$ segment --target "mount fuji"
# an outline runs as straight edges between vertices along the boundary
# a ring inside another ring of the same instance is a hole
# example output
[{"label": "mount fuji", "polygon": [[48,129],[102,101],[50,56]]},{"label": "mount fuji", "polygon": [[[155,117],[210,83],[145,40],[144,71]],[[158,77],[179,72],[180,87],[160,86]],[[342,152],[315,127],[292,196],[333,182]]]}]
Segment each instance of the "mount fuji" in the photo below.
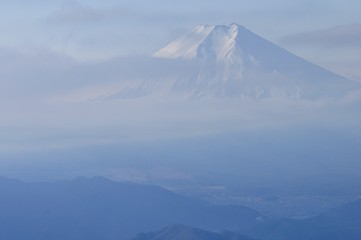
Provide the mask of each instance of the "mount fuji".
[{"label": "mount fuji", "polygon": [[128,98],[136,98],[149,96],[162,97],[179,97],[187,99],[219,98],[234,99],[275,99],[308,100],[324,98],[339,98],[354,90],[360,89],[361,85],[313,64],[293,54],[257,35],[242,26],[235,24],[214,26],[206,25],[199,25],[195,29],[172,42],[152,55],[153,60],[157,69],[163,69],[164,73],[153,76],[152,71],[148,69],[149,74],[145,71],[146,77],[129,78],[98,92],[92,90],[89,99]]},{"label": "mount fuji", "polygon": [[193,31],[179,38],[154,54],[154,57],[173,59],[194,59],[204,62],[207,68],[202,68],[195,78],[182,81],[193,81],[193,86],[188,89],[193,97],[197,96],[238,97],[265,98],[289,98],[293,99],[327,97],[338,97],[361,86],[353,82],[300,58],[268,41],[237,24],[212,26],[204,25],[197,26]]}]

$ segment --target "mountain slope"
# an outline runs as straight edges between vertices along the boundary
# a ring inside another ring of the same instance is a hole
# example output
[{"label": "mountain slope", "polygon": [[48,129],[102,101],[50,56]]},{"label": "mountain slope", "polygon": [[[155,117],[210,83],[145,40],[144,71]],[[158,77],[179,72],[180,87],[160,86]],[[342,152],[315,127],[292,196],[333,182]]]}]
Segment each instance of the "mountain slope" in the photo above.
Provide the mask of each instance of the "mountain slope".
[{"label": "mountain slope", "polygon": [[180,196],[159,187],[151,186],[145,186],[129,183],[123,183],[113,182],[103,178],[78,178],[72,181],[66,181],[50,183],[25,183],[0,178],[0,239],[35,239],[39,240],[52,239],[86,239],[90,240],[94,239],[127,239],[139,233],[161,228],[167,225],[176,223],[187,224],[207,229],[223,229],[253,225],[260,214],[248,208],[233,206],[226,207],[218,206],[210,206],[202,202]]},{"label": "mountain slope", "polygon": [[173,225],[156,232],[146,233],[140,234],[136,237],[131,240],[252,240],[252,238],[239,234],[227,231],[219,233],[212,232],[206,231],[199,229],[185,226],[181,225]]}]

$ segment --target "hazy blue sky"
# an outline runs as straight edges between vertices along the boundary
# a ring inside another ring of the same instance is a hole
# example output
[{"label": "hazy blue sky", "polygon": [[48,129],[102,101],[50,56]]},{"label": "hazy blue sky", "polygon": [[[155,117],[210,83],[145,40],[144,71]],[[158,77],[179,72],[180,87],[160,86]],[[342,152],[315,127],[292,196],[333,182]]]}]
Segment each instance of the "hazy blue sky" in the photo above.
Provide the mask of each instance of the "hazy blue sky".
[{"label": "hazy blue sky", "polygon": [[[354,0],[335,1],[287,0],[251,1],[237,0],[205,1],[185,0],[181,1],[109,0],[28,0],[1,1],[0,10],[0,158],[0,175],[22,175],[10,167],[6,171],[5,166],[17,166],[13,159],[21,159],[20,168],[27,174],[32,174],[28,169],[35,160],[49,161],[54,173],[40,168],[40,172],[51,175],[58,171],[58,165],[54,162],[67,160],[62,169],[75,175],[80,174],[74,168],[92,167],[98,172],[100,167],[113,171],[115,162],[121,169],[120,162],[125,159],[132,161],[134,151],[143,159],[148,167],[152,165],[148,160],[149,154],[158,160],[158,154],[163,154],[163,144],[157,154],[149,147],[143,151],[137,141],[149,142],[173,138],[186,139],[194,137],[258,130],[261,138],[265,129],[272,129],[267,143],[272,150],[272,142],[288,142],[288,138],[293,139],[292,133],[283,141],[278,140],[279,129],[294,128],[297,133],[311,125],[310,137],[300,143],[295,137],[295,147],[310,142],[323,154],[323,140],[312,130],[320,127],[335,130],[335,134],[327,138],[336,142],[331,148],[353,156],[350,160],[359,159],[360,113],[360,93],[335,102],[322,101],[308,102],[267,101],[255,104],[231,101],[183,103],[162,102],[154,105],[145,101],[96,101],[60,103],[52,100],[69,92],[101,90],[102,84],[107,86],[135,75],[140,78],[149,72],[157,75],[157,71],[148,71],[155,65],[161,73],[172,70],[145,58],[185,32],[190,31],[198,24],[226,24],[235,22],[305,58],[346,76],[361,81],[361,2]],[[191,145],[188,161],[195,159],[214,147],[203,143],[196,146]],[[232,147],[237,148],[238,139],[228,144],[226,138],[224,151],[232,155]],[[175,165],[179,159],[172,149],[162,161],[174,158]],[[337,138],[338,133],[348,135],[349,131],[353,133],[349,142]],[[127,147],[123,142],[136,143],[131,151],[119,154]],[[115,145],[99,152],[95,146],[107,146],[111,143]],[[345,171],[360,169],[349,164]],[[178,152],[182,151],[177,141],[173,146]],[[88,150],[75,150],[80,146],[90,146]],[[223,165],[223,158],[218,158],[219,164]],[[254,146],[258,145],[257,134]],[[94,162],[83,162],[89,159]]]},{"label": "hazy blue sky", "polygon": [[292,1],[280,0],[262,1],[258,0],[252,1],[233,0],[215,1],[150,1],[78,0],[57,0],[47,1],[43,0],[25,1],[15,0],[13,1],[2,1],[0,12],[2,20],[0,24],[0,48],[4,50],[23,51],[28,53],[54,51],[60,54],[67,54],[81,60],[102,59],[116,56],[131,55],[143,55],[150,54],[181,34],[192,29],[198,24],[218,24],[236,22],[300,55],[348,76],[357,78],[361,76],[358,67],[361,62],[361,16],[358,12],[361,8],[361,2],[354,0],[339,1],[333,0],[324,1],[298,0]]}]

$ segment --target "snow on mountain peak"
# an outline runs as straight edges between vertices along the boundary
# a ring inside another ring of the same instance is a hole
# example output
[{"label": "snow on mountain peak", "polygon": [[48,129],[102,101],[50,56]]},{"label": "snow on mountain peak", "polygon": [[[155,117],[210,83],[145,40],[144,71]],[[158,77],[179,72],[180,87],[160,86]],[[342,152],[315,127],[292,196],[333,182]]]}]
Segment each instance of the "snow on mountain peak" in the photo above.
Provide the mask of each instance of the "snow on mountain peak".
[{"label": "snow on mountain peak", "polygon": [[236,62],[252,61],[253,57],[247,53],[246,49],[242,47],[242,35],[253,35],[250,31],[239,25],[234,23],[229,25],[219,25],[215,26],[207,25],[199,25],[191,32],[181,37],[160,50],[152,55],[155,57],[174,59],[203,59],[209,61],[213,61],[220,62],[224,61],[238,63]]},{"label": "snow on mountain peak", "polygon": [[216,27],[207,25],[198,25],[193,31],[183,36],[177,40],[171,43],[164,48],[153,54],[154,57],[165,58],[169,58],[173,59],[180,58],[191,59],[197,57],[198,46],[206,39],[210,32]]}]

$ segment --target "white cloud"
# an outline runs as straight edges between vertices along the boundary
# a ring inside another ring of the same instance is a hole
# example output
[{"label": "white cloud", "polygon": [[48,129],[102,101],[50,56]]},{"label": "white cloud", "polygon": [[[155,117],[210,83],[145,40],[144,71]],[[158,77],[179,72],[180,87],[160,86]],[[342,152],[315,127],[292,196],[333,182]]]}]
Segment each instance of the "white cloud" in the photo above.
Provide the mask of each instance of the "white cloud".
[{"label": "white cloud", "polygon": [[289,35],[282,38],[281,41],[286,44],[305,45],[309,46],[324,47],[332,47],[353,48],[357,47],[357,48],[361,49],[361,24],[352,24],[348,25],[338,26],[331,28],[305,32],[296,34]]}]

